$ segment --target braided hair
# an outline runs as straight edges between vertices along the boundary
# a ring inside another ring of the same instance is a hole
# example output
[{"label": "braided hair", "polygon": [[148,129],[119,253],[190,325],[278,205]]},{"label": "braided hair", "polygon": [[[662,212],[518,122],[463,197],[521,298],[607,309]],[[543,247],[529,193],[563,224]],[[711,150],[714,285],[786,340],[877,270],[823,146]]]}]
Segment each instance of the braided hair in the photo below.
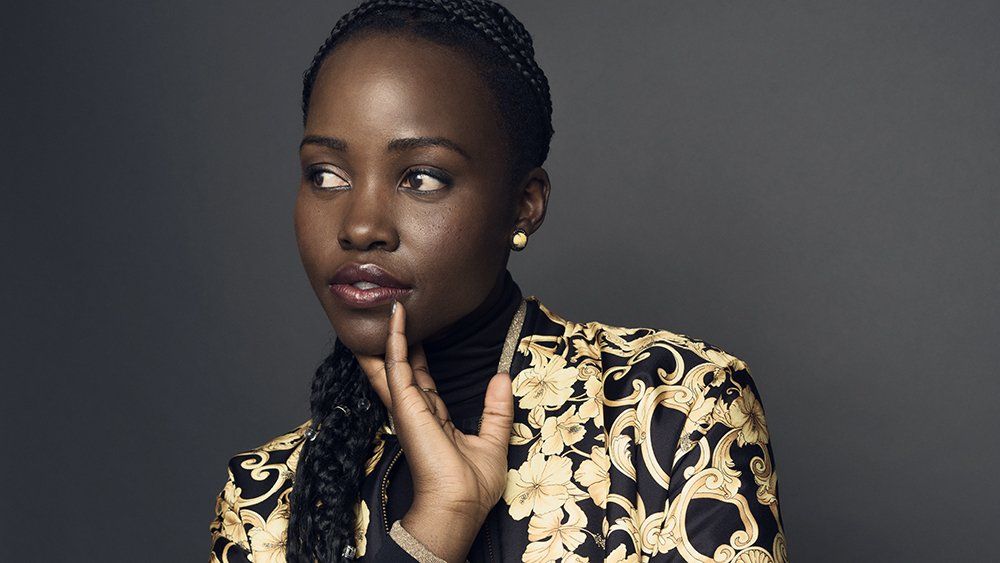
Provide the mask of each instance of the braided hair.
[{"label": "braided hair", "polygon": [[[521,23],[504,7],[489,0],[367,0],[340,18],[304,73],[302,100],[303,122],[307,119],[313,86],[325,57],[351,37],[380,33],[409,34],[460,50],[473,58],[494,97],[495,106],[508,144],[510,163],[508,180],[512,183],[520,180],[530,169],[544,164],[553,132],[551,121],[552,107],[547,78],[536,63],[532,39]],[[352,351],[337,338],[333,350],[316,371],[311,392],[312,431],[300,451],[291,498],[286,554],[289,561],[342,561],[345,548],[354,544],[355,507],[377,430],[387,421],[385,408],[375,394]]]}]

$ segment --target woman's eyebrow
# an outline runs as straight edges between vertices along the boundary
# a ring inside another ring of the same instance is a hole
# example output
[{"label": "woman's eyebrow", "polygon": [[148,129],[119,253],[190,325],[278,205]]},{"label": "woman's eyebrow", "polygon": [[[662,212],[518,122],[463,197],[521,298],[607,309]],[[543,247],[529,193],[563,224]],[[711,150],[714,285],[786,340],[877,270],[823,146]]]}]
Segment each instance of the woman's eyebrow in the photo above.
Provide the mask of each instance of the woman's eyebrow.
[{"label": "woman's eyebrow", "polygon": [[[415,148],[430,147],[443,147],[451,150],[459,154],[466,159],[471,159],[470,155],[458,144],[444,137],[424,137],[397,138],[390,141],[387,146],[387,150],[397,152]],[[339,151],[346,151],[348,146],[344,140],[334,137],[315,135],[306,135],[300,143],[300,149],[308,144],[313,144]]]},{"label": "woman's eyebrow", "polygon": [[331,137],[314,135],[307,135],[301,141],[299,150],[307,144],[315,144],[339,151],[347,151],[347,143],[341,139],[335,137]]},{"label": "woman's eyebrow", "polygon": [[471,159],[470,155],[460,146],[455,142],[443,137],[413,137],[394,139],[388,143],[387,149],[391,151],[401,151],[409,149],[425,147],[443,147],[451,150],[461,155],[466,159]]}]

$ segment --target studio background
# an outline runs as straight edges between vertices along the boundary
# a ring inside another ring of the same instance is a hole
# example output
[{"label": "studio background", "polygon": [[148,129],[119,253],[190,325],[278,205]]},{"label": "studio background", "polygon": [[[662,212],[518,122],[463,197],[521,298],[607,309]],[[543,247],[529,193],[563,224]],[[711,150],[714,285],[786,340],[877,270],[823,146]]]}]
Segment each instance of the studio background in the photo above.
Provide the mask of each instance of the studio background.
[{"label": "studio background", "polygon": [[[763,399],[778,468],[780,497],[790,558],[798,562],[985,560],[995,552],[998,366],[1000,114],[1000,6],[995,2],[511,2],[506,3],[535,37],[538,60],[552,83],[555,135],[547,167],[553,184],[547,220],[509,267],[522,288],[570,320],[663,328],[706,340],[749,362]],[[208,525],[230,456],[292,428],[307,418],[309,380],[333,338],[300,265],[291,227],[298,179],[301,74],[336,20],[354,2],[119,2],[24,2],[7,7],[0,28],[2,79],[3,356],[0,558],[6,561],[204,561],[209,551]]]}]

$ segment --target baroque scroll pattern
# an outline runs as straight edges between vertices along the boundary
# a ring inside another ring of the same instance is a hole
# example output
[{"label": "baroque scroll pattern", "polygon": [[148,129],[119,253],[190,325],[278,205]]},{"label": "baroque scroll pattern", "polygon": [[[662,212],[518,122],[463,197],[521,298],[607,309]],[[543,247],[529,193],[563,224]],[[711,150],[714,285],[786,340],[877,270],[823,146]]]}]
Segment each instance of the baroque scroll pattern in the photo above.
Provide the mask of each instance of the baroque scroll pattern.
[{"label": "baroque scroll pattern", "polygon": [[[777,505],[776,478],[768,446],[768,434],[762,406],[750,382],[749,368],[744,362],[707,343],[668,331],[567,321],[540,304],[540,310],[563,329],[562,335],[531,335],[521,340],[518,351],[529,357],[529,365],[512,380],[517,407],[529,411],[526,422],[515,423],[510,446],[529,446],[525,460],[519,467],[510,469],[504,499],[513,520],[529,519],[527,545],[521,559],[525,563],[552,561],[590,561],[576,552],[588,539],[604,550],[606,562],[645,561],[667,555],[696,562],[787,562]],[[706,508],[693,502],[703,499],[730,505],[741,524],[710,553],[699,553],[687,527],[689,514]],[[760,545],[762,523],[772,531],[767,545]],[[743,493],[749,484],[757,488],[751,499]],[[600,522],[588,522],[588,515],[600,515]],[[745,455],[747,447],[756,451],[752,458]],[[668,408],[675,416],[663,416]]]}]

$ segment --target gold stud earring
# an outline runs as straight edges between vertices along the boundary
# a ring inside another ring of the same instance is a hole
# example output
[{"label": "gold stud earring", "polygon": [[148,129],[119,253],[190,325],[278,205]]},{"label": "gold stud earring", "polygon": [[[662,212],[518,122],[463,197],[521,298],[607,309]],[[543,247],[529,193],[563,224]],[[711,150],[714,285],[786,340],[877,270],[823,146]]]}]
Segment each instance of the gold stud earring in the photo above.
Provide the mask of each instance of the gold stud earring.
[{"label": "gold stud earring", "polygon": [[528,240],[528,236],[525,230],[521,228],[517,228],[514,233],[512,237],[512,249],[516,251],[521,251],[526,247]]}]

